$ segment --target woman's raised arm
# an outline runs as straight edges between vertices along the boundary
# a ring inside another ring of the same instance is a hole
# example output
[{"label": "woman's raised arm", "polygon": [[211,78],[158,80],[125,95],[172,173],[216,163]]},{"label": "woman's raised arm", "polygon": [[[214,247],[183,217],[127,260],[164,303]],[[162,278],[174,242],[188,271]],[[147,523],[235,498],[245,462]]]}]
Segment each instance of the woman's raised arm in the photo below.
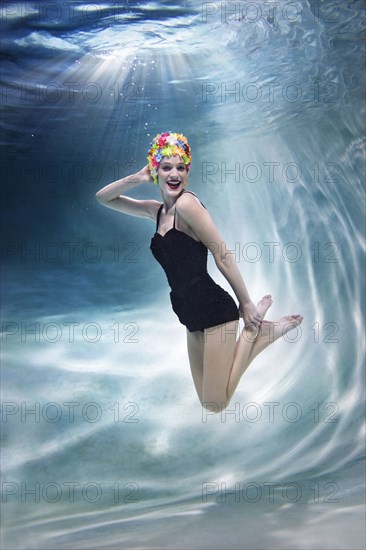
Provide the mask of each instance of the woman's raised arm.
[{"label": "woman's raised arm", "polygon": [[148,165],[146,165],[143,169],[136,173],[115,181],[107,185],[98,191],[95,196],[99,203],[107,207],[130,215],[152,219],[154,222],[156,219],[157,211],[161,203],[156,200],[138,200],[124,195],[126,191],[144,183],[153,183]]},{"label": "woman's raised arm", "polygon": [[212,253],[218,268],[225,277],[231,286],[239,302],[239,314],[243,317],[246,327],[250,329],[259,327],[262,317],[258,312],[256,307],[250,298],[249,294],[241,274],[231,253],[227,248],[210,215],[206,209],[200,204],[199,200],[188,194],[187,194],[179,199],[176,207],[180,215],[184,220],[192,229],[197,236]]}]

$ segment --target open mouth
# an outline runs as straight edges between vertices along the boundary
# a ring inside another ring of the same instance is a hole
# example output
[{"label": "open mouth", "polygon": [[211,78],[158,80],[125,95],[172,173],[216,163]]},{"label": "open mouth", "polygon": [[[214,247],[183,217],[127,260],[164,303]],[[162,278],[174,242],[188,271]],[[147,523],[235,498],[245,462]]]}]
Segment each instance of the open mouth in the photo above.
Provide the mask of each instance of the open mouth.
[{"label": "open mouth", "polygon": [[173,180],[169,180],[168,182],[167,180],[167,184],[170,189],[174,189],[173,190],[178,188],[180,184],[180,181]]}]

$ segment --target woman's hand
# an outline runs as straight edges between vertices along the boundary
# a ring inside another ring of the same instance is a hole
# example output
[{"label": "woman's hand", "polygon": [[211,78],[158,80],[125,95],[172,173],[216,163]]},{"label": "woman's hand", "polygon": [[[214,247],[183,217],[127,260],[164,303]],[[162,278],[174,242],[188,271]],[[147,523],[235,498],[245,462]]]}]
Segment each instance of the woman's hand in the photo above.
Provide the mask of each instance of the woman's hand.
[{"label": "woman's hand", "polygon": [[132,215],[143,217],[147,217],[156,221],[156,215],[157,201],[153,200],[138,200],[125,196],[126,192],[130,189],[134,188],[144,183],[153,183],[148,164],[137,172],[108,184],[96,193],[96,199],[102,204],[110,208]]},{"label": "woman's hand", "polygon": [[153,178],[151,177],[151,173],[148,165],[147,165],[135,174],[136,180],[137,178],[140,183],[153,183]]},{"label": "woman's hand", "polygon": [[239,315],[244,319],[245,328],[252,331],[259,329],[261,323],[263,319],[259,313],[256,307],[252,301],[250,301],[243,304],[239,304]]}]

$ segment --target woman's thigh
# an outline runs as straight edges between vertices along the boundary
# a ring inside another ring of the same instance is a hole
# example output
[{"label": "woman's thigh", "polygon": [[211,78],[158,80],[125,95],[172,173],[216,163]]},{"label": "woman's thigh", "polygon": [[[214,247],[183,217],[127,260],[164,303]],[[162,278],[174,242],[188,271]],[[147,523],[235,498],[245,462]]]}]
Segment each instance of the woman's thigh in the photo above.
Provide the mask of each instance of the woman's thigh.
[{"label": "woman's thigh", "polygon": [[188,354],[192,376],[198,396],[202,403],[203,366],[204,344],[204,333],[200,331],[191,332],[187,329],[187,340]]},{"label": "woman's thigh", "polygon": [[220,409],[222,405],[227,403],[227,389],[234,358],[236,346],[238,327],[238,321],[232,321],[227,323],[205,330],[204,337],[203,372],[202,392],[203,402],[208,403],[212,403]]}]

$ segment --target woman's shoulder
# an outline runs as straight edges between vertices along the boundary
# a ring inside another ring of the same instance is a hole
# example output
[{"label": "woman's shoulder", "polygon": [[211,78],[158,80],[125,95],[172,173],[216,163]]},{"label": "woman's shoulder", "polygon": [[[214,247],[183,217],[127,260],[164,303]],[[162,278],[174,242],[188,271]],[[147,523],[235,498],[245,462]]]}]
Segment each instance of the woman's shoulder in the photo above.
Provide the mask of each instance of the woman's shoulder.
[{"label": "woman's shoulder", "polygon": [[200,200],[198,196],[194,192],[186,190],[183,191],[183,192],[177,200],[177,206],[184,208],[185,207],[189,207],[189,205],[201,204],[204,208],[206,208]]}]

